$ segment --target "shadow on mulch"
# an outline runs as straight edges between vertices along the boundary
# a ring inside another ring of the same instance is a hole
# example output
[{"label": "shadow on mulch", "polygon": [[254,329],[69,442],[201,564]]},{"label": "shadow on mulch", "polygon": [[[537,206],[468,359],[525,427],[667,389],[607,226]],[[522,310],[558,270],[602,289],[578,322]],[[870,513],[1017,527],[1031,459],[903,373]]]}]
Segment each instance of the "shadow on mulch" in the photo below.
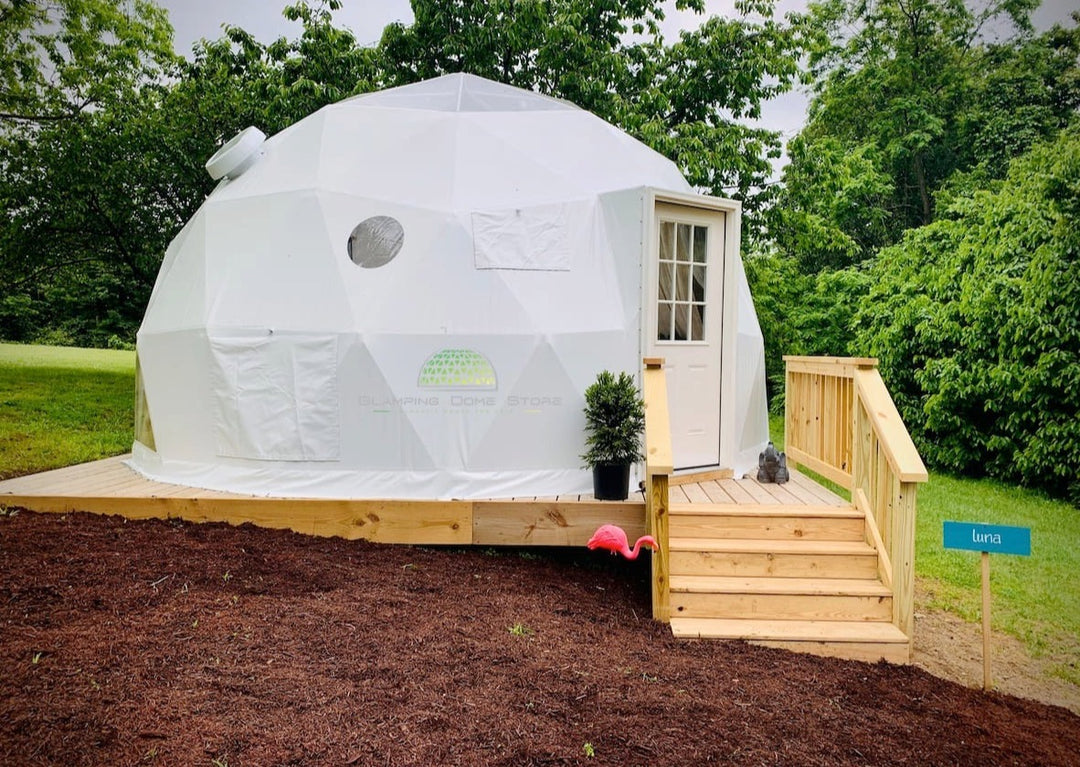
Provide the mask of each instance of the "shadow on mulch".
[{"label": "shadow on mulch", "polygon": [[1063,709],[958,686],[911,667],[823,659],[737,643],[679,643],[649,617],[648,566],[585,551],[454,549],[376,545],[254,528],[21,512],[0,519],[0,763],[27,765],[364,765],[509,764],[683,765],[708,763],[766,765],[1076,765],[1080,750],[1080,718]]}]

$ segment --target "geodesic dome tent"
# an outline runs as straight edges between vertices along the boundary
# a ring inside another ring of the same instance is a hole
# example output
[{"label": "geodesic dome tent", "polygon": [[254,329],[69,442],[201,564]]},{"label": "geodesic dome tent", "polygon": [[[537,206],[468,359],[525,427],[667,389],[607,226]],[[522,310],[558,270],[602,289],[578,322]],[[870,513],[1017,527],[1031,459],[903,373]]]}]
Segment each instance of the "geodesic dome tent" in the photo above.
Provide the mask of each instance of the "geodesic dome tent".
[{"label": "geodesic dome tent", "polygon": [[[169,246],[137,338],[139,372],[146,412],[133,452],[132,466],[153,479],[215,489],[280,496],[371,498],[477,498],[588,492],[591,477],[581,466],[584,390],[602,369],[640,371],[642,354],[644,229],[647,189],[692,192],[672,163],[612,126],[571,104],[467,75],[453,75],[333,103],[265,141],[253,128],[239,135],[207,164],[223,180]],[[752,302],[742,326],[724,331],[744,336],[737,428],[730,430],[729,463],[754,461],[765,440],[763,355]]]}]

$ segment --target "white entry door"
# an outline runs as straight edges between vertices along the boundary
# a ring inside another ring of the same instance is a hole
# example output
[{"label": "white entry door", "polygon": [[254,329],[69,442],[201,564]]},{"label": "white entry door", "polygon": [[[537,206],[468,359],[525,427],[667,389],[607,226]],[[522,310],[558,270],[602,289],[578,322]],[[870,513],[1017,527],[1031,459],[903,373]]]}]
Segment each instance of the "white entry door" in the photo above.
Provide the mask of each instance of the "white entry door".
[{"label": "white entry door", "polygon": [[668,389],[673,456],[676,469],[718,466],[720,446],[721,343],[723,331],[723,296],[726,214],[722,211],[658,202],[655,206],[654,241],[647,275],[646,356],[664,357]]}]

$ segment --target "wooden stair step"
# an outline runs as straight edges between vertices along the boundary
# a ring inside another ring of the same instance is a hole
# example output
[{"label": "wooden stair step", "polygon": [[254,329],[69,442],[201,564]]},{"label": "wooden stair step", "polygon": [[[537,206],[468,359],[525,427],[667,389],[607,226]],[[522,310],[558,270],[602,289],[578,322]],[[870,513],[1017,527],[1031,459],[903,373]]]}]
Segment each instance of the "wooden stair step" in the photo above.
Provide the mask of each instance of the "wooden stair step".
[{"label": "wooden stair step", "polygon": [[767,513],[761,514],[749,512],[731,513],[715,511],[703,513],[673,513],[670,518],[670,536],[681,538],[759,539],[780,540],[786,539],[863,541],[865,537],[865,522],[861,515],[836,515],[832,514],[814,515],[791,513]]},{"label": "wooden stair step", "polygon": [[682,639],[711,639],[746,640],[757,644],[813,654],[873,662],[882,659],[896,663],[910,663],[911,645],[908,637],[891,623],[854,621],[751,620],[712,618],[672,618],[670,623],[673,634]]},{"label": "wooden stair step", "polygon": [[892,592],[879,581],[868,579],[828,578],[760,577],[705,576],[701,575],[672,575],[670,579],[670,591],[675,592],[712,593],[741,593],[820,596],[842,595],[876,597],[890,597]]},{"label": "wooden stair step", "polygon": [[673,551],[685,551],[738,553],[807,554],[824,555],[876,555],[875,549],[862,541],[771,540],[754,538],[733,539],[670,537],[669,548]]},{"label": "wooden stair step", "polygon": [[673,618],[670,623],[675,637],[686,638],[742,639],[751,640],[784,641],[868,642],[906,644],[909,640],[903,632],[891,623],[884,622],[803,620],[755,620],[712,618]]},{"label": "wooden stair step", "polygon": [[770,620],[847,621],[891,621],[893,616],[893,600],[891,592],[877,581],[869,579],[824,578],[728,577],[673,575],[671,579],[670,609],[672,617],[687,618],[720,618]]},{"label": "wooden stair step", "polygon": [[671,503],[670,514],[702,516],[723,515],[765,517],[774,516],[784,517],[789,516],[799,516],[827,518],[863,519],[863,513],[849,506],[807,505],[786,504],[767,506],[757,506],[745,504],[699,503]]},{"label": "wooden stair step", "polygon": [[862,541],[822,541],[791,538],[762,539],[670,538],[669,543],[670,575],[754,577],[834,578],[878,579],[877,551]]}]

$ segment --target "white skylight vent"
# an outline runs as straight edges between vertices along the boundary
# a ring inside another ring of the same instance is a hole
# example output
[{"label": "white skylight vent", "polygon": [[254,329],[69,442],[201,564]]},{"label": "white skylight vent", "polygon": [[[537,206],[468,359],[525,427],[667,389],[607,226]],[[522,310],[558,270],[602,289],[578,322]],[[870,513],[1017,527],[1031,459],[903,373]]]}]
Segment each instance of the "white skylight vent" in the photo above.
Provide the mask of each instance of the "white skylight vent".
[{"label": "white skylight vent", "polygon": [[266,139],[266,135],[256,127],[250,126],[240,132],[221,147],[205,164],[206,169],[211,178],[216,181],[224,177],[235,179],[252,166],[259,156],[260,147]]}]

